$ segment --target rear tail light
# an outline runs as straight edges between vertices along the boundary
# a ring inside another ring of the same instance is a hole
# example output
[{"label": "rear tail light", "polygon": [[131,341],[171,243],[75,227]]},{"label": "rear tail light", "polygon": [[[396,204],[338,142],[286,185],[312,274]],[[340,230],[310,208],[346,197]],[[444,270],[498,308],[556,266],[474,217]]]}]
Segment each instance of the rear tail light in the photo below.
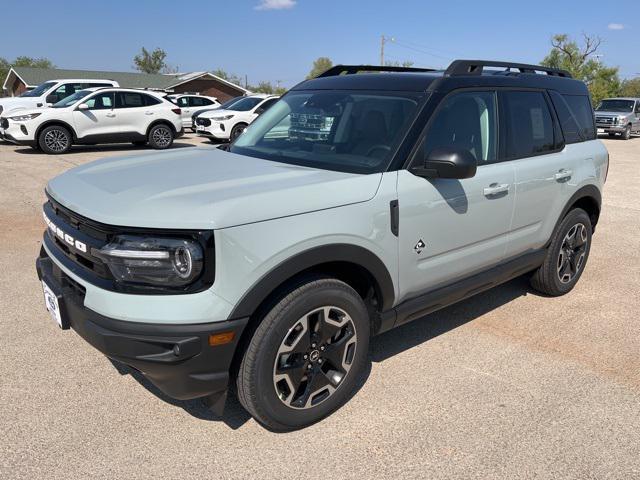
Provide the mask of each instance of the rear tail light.
[{"label": "rear tail light", "polygon": [[180,108],[173,108],[171,109],[175,114],[180,115],[182,113]]}]

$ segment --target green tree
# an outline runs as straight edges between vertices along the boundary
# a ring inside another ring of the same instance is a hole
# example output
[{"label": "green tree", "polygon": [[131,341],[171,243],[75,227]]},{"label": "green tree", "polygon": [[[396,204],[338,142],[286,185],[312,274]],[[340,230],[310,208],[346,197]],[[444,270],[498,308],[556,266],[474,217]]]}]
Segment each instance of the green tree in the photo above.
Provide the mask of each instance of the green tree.
[{"label": "green tree", "polygon": [[274,86],[271,82],[267,81],[260,81],[257,86],[249,86],[248,89],[256,93],[260,93],[281,95],[285,93],[288,89],[278,86]]},{"label": "green tree", "polygon": [[235,74],[226,71],[220,68],[218,68],[211,73],[229,82],[233,83],[237,85],[242,86],[244,82],[241,77]]},{"label": "green tree", "polygon": [[640,78],[635,78],[633,79],[623,80],[621,87],[620,92],[620,96],[631,97],[640,97]]},{"label": "green tree", "polygon": [[406,60],[401,62],[397,61],[386,61],[385,64],[387,66],[392,66],[409,68],[413,66],[414,62],[412,61]]},{"label": "green tree", "polygon": [[134,57],[133,61],[136,69],[141,72],[149,74],[155,74],[160,73],[163,69],[168,68],[168,66],[165,61],[167,54],[163,49],[155,48],[151,53],[144,47],[142,47],[141,52]]},{"label": "green tree", "polygon": [[314,78],[326,71],[334,65],[330,58],[326,57],[318,57],[313,63],[312,69],[306,78],[309,79]]},{"label": "green tree", "polygon": [[587,35],[583,35],[583,41],[581,46],[567,35],[562,34],[552,37],[552,51],[540,62],[545,66],[564,69],[570,72],[574,78],[584,81],[588,87],[595,106],[604,98],[617,95],[620,89],[620,80],[618,74],[618,67],[609,67],[603,64],[596,55],[601,43],[600,38]]},{"label": "green tree", "polygon": [[[0,89],[6,78],[11,67],[25,67],[48,68],[55,68],[55,66],[49,59],[43,58],[34,58],[26,56],[18,56],[13,62],[9,62],[7,59],[0,57]],[[0,91],[0,96],[7,92]]]}]

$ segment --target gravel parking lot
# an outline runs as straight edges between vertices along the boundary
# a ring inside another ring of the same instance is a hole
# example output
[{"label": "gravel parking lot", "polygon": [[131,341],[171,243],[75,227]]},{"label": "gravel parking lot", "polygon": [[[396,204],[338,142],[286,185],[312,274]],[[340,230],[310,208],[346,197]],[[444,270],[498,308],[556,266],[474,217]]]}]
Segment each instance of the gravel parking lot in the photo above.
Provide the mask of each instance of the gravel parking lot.
[{"label": "gravel parking lot", "polygon": [[[517,280],[373,339],[368,381],[346,406],[321,423],[298,432],[274,435],[261,427],[232,399],[223,418],[214,417],[199,401],[182,402],[169,399],[135,373],[114,365],[71,331],[61,332],[45,311],[34,264],[44,227],[40,212],[46,180],[66,169],[101,157],[150,151],[122,146],[78,148],[63,156],[47,156],[26,148],[0,143],[0,339],[0,478],[391,478],[604,478],[627,479],[640,478],[640,180],[640,137],[627,141],[603,139],[612,156],[603,209],[586,270],[574,292],[562,298],[544,298],[531,291],[525,278]],[[176,141],[177,148],[211,144],[191,135]]]}]

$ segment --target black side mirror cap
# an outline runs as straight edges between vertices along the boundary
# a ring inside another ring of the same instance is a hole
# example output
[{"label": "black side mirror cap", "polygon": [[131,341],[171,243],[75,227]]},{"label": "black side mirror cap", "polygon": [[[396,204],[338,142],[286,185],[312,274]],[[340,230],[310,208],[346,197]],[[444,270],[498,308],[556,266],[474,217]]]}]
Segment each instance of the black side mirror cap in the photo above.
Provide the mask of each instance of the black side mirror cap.
[{"label": "black side mirror cap", "polygon": [[468,150],[451,147],[440,147],[431,151],[425,159],[424,164],[416,167],[411,168],[411,172],[418,176],[426,178],[437,178],[462,179],[474,177],[477,169],[477,160]]},{"label": "black side mirror cap", "polygon": [[58,96],[55,94],[49,94],[51,95],[47,95],[45,99],[46,103],[54,104],[58,102]]}]

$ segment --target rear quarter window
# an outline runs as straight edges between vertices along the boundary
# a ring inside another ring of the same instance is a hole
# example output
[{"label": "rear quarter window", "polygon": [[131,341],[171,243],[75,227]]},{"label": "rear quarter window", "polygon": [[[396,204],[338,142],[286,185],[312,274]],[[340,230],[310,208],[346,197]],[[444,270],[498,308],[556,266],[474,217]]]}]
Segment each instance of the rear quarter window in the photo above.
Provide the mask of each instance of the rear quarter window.
[{"label": "rear quarter window", "polygon": [[554,91],[549,92],[555,110],[557,114],[564,137],[565,143],[569,144],[581,142],[585,140],[582,135],[578,122],[562,95]]},{"label": "rear quarter window", "polygon": [[589,97],[585,95],[562,95],[579,127],[581,136],[586,140],[591,140],[596,138],[596,131],[594,113]]}]

